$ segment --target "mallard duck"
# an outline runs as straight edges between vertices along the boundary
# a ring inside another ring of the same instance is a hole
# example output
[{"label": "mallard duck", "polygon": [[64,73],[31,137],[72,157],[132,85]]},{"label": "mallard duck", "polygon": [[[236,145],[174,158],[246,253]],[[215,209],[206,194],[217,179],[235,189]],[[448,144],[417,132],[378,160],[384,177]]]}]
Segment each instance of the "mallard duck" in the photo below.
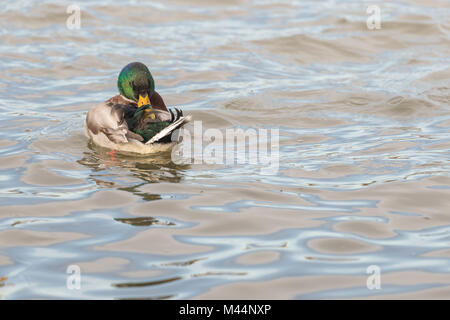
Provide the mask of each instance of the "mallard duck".
[{"label": "mallard duck", "polygon": [[[162,98],[159,93],[155,91],[155,84],[152,75],[147,67],[142,63],[136,61],[125,66],[120,72],[117,83],[119,94],[103,102],[92,107],[89,111],[86,118],[86,132],[88,136],[93,139],[94,143],[113,149],[120,149],[127,150],[129,144],[143,144],[149,140],[164,128],[168,126],[172,123],[180,119],[183,115],[182,111],[175,109],[177,111],[168,110]],[[170,142],[170,136],[167,136],[157,142]]]}]

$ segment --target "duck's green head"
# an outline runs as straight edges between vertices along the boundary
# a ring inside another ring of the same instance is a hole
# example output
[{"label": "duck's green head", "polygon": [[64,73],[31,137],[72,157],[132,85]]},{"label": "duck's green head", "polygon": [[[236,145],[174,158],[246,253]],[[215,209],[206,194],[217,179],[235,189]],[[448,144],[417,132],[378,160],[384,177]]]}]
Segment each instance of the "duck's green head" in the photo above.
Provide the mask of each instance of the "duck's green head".
[{"label": "duck's green head", "polygon": [[118,88],[121,95],[131,100],[136,101],[139,107],[150,104],[150,98],[155,90],[155,86],[153,78],[150,72],[147,67],[143,64],[139,62],[134,62],[125,66],[121,71],[118,78]]}]

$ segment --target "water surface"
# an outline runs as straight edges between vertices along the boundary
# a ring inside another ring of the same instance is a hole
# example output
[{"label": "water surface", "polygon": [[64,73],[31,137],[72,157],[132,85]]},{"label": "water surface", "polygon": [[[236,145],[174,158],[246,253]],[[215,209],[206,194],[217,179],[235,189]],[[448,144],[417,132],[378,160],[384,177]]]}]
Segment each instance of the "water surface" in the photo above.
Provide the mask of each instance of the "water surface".
[{"label": "water surface", "polygon": [[[68,2],[26,0],[0,3],[0,281],[0,299],[60,298],[147,299],[248,298],[294,299],[353,298],[450,298],[450,40],[449,1],[381,1],[381,30],[369,30],[366,25],[368,2],[360,1],[101,1],[76,1],[81,9],[81,29],[69,30],[66,25]],[[147,63],[156,80],[156,88],[170,107],[181,107],[207,128],[280,128],[280,168],[276,175],[262,175],[259,165],[174,164],[169,151],[147,156],[115,155],[91,145],[83,133],[84,120],[89,107],[116,94],[116,78],[121,68],[132,60]],[[68,265],[78,265],[81,270],[81,290],[69,290],[66,286]],[[367,289],[367,268],[373,264],[381,269],[381,290]]]}]

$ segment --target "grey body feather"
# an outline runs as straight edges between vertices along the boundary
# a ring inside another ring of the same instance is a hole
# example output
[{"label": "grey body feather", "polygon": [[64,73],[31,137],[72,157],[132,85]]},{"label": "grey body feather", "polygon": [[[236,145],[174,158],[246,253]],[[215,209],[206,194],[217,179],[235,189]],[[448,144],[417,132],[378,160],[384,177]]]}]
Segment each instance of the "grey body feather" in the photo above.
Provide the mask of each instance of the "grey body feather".
[{"label": "grey body feather", "polygon": [[[142,142],[144,139],[140,135],[135,133],[129,129],[126,117],[132,117],[132,115],[136,109],[135,102],[118,95],[102,103],[93,106],[89,111],[86,118],[86,127],[91,134],[96,135],[103,133],[112,142],[121,144],[128,143],[131,138]],[[173,113],[163,110],[152,109],[151,113],[155,115],[155,119],[147,118],[146,121],[153,121],[157,122],[162,121],[173,121]]]}]

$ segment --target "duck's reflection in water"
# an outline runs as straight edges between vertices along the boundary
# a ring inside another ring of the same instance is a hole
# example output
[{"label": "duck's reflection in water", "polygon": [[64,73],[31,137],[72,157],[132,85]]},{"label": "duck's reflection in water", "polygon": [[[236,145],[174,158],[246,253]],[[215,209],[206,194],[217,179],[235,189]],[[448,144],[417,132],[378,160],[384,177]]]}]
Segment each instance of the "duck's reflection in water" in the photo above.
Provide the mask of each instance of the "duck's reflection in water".
[{"label": "duck's reflection in water", "polygon": [[[172,162],[170,149],[149,155],[129,154],[114,152],[89,143],[89,150],[85,151],[82,158],[78,162],[89,169],[89,178],[99,187],[125,191],[138,196],[145,201],[163,200],[161,194],[144,192],[142,187],[148,184],[164,182],[169,183],[178,183],[182,181],[184,171],[190,169],[190,165],[178,165]],[[138,233],[143,232],[149,228],[174,228],[182,226],[177,222],[157,216],[141,216],[137,217],[121,212],[118,216],[112,217],[114,221],[124,225],[133,226]],[[163,286],[183,279],[180,275],[170,275],[146,277],[140,281],[115,280],[111,283],[112,287],[119,289],[136,289]],[[143,297],[136,295],[140,299],[170,299],[176,296],[172,294],[158,294]],[[139,256],[133,255],[133,260],[138,266]],[[142,257],[142,264],[147,265],[148,257]],[[141,270],[149,271],[146,265]],[[121,257],[127,256],[125,253],[121,253]]]},{"label": "duck's reflection in water", "polygon": [[177,225],[173,222],[167,221],[162,221],[158,219],[151,217],[138,217],[136,218],[115,218],[114,220],[122,223],[131,225],[136,226],[140,226],[145,227],[154,225],[167,226],[173,226]]},{"label": "duck's reflection in water", "polygon": [[183,177],[183,172],[190,169],[190,165],[179,165],[174,163],[171,158],[171,148],[163,151],[148,155],[131,154],[114,152],[104,148],[99,147],[89,142],[88,146],[90,150],[84,153],[84,156],[77,162],[90,169],[89,179],[95,182],[99,187],[116,189],[129,192],[140,197],[146,201],[160,200],[161,196],[158,194],[145,193],[139,189],[146,184],[163,182],[174,183],[178,183],[182,181]]}]

